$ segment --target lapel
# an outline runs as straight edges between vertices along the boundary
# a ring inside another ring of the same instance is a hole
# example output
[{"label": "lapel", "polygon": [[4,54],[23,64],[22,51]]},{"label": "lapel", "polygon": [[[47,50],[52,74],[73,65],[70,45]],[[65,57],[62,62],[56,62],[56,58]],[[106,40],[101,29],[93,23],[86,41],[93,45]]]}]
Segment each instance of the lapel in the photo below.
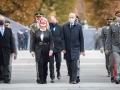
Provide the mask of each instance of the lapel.
[{"label": "lapel", "polygon": [[115,23],[115,27],[117,31],[120,31],[120,25],[119,27],[117,23]]},{"label": "lapel", "polygon": [[4,37],[6,36],[6,30],[7,28],[5,26],[3,38]]},{"label": "lapel", "polygon": [[54,36],[56,34],[58,29],[58,24],[55,28]]},{"label": "lapel", "polygon": [[66,30],[67,34],[69,40],[70,42],[71,37],[70,39],[71,35],[71,31],[70,24],[68,21],[67,26],[67,32]]},{"label": "lapel", "polygon": [[2,35],[0,31],[0,33],[0,38]]}]

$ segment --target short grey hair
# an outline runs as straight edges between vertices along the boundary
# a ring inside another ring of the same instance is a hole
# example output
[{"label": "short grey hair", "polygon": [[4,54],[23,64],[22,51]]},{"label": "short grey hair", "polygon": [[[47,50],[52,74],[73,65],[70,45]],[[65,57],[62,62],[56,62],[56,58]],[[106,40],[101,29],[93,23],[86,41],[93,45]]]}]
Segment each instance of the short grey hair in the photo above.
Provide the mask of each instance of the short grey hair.
[{"label": "short grey hair", "polygon": [[71,14],[75,16],[73,17],[76,17],[76,14],[71,12],[69,15]]},{"label": "short grey hair", "polygon": [[3,19],[5,22],[5,18],[4,17],[0,15],[0,19]]}]

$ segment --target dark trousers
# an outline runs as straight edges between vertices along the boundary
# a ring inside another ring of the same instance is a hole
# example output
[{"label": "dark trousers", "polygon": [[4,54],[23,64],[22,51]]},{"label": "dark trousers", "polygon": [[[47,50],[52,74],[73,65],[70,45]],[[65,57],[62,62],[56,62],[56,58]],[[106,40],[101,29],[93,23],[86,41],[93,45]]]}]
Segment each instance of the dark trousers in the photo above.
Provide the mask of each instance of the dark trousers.
[{"label": "dark trousers", "polygon": [[44,60],[42,54],[41,54],[39,62],[36,62],[36,66],[37,74],[37,80],[40,80],[42,82],[46,81],[48,73],[47,74],[48,70],[48,62],[44,62]]},{"label": "dark trousers", "polygon": [[5,76],[9,78],[10,78],[10,69],[9,65],[4,65],[4,61],[3,56],[1,53],[0,60],[3,62],[1,63],[0,64],[0,80],[3,80]]},{"label": "dark trousers", "polygon": [[107,54],[107,56],[105,53],[106,64],[106,68],[108,73],[110,73],[110,64],[109,55],[111,54]]},{"label": "dark trousers", "polygon": [[23,41],[18,41],[18,50],[24,50],[24,41],[22,40]]},{"label": "dark trousers", "polygon": [[55,57],[56,65],[56,72],[59,73],[60,73],[61,61],[61,52],[56,52],[58,53],[53,53],[53,54],[50,58],[49,69],[50,67],[50,78],[53,79],[55,78],[54,69],[54,59]]},{"label": "dark trousers", "polygon": [[70,78],[70,83],[72,81],[76,81],[77,73],[77,60],[67,60],[67,62],[68,70]]},{"label": "dark trousers", "polygon": [[0,65],[0,80],[3,80],[4,79],[3,72],[3,67],[4,66]]},{"label": "dark trousers", "polygon": [[28,39],[25,39],[24,42],[24,49],[27,50],[28,44]]},{"label": "dark trousers", "polygon": [[95,40],[94,47],[95,50],[99,50],[99,40]]},{"label": "dark trousers", "polygon": [[114,62],[113,53],[109,53],[109,57],[110,65],[110,69],[111,77],[114,77]]},{"label": "dark trousers", "polygon": [[0,65],[0,80],[4,80],[4,77],[6,77],[10,78],[10,72],[11,74],[9,67],[9,65]]}]

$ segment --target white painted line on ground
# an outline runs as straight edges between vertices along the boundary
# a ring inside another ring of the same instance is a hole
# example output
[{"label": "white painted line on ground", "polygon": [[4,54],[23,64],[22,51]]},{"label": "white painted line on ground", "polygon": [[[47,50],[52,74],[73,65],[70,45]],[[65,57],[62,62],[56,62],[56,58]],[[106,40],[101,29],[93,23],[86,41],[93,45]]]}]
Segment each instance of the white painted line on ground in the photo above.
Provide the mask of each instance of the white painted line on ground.
[{"label": "white painted line on ground", "polygon": [[54,83],[54,86],[52,83],[44,84],[41,85],[36,83],[21,83],[13,84],[15,83],[9,84],[2,84],[0,85],[0,89],[5,89],[3,88],[8,89],[10,88],[11,89],[14,88],[12,89],[19,88],[23,88],[21,89],[26,88],[114,88],[112,87],[116,88],[120,88],[120,85],[117,85],[113,83],[82,83],[80,82],[79,84],[75,84],[63,83]]}]

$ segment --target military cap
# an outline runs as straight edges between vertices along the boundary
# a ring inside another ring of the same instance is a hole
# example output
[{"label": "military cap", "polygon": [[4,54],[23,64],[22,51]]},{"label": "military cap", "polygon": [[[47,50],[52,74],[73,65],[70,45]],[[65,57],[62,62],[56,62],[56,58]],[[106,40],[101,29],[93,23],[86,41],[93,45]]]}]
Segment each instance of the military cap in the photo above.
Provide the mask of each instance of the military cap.
[{"label": "military cap", "polygon": [[76,14],[76,19],[75,19],[79,24],[80,22],[80,20],[78,16]]},{"label": "military cap", "polygon": [[35,16],[42,16],[43,14],[39,11],[38,10],[35,14]]},{"label": "military cap", "polygon": [[113,18],[111,17],[107,17],[106,20],[109,21],[113,21]]},{"label": "military cap", "polygon": [[76,14],[76,19],[80,19],[79,18]]},{"label": "military cap", "polygon": [[115,13],[116,16],[120,16],[120,10],[117,10]]},{"label": "military cap", "polygon": [[5,19],[5,23],[6,27],[8,25],[10,25],[10,21],[6,20]]},{"label": "military cap", "polygon": [[117,20],[116,19],[116,17],[113,17],[113,21]]}]

